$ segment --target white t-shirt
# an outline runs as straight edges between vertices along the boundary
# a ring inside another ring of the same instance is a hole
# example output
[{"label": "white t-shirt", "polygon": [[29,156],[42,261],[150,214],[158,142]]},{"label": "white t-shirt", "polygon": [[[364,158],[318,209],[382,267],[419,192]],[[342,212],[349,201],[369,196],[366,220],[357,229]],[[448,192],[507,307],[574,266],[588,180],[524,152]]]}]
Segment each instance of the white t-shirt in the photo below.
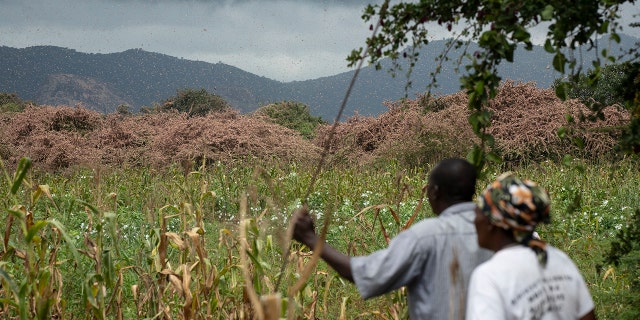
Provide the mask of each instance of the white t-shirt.
[{"label": "white t-shirt", "polygon": [[554,247],[547,246],[548,260],[546,267],[540,265],[533,250],[522,245],[518,245],[500,250],[488,261],[480,265],[473,271],[469,285],[466,320],[487,319],[497,320],[502,319],[537,319],[541,320],[570,319],[578,319],[594,309],[593,301],[582,276],[573,262],[565,253]]}]

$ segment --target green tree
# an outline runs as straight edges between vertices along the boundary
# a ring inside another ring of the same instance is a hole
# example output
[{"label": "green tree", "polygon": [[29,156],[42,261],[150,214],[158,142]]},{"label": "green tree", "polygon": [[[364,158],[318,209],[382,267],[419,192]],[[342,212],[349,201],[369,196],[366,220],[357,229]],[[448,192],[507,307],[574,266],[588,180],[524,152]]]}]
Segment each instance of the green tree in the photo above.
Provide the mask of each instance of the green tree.
[{"label": "green tree", "polygon": [[[593,64],[596,75],[601,72],[601,60],[616,61],[606,50],[599,50],[598,36],[609,35],[610,40],[619,42],[619,5],[634,2],[633,0],[566,1],[550,0],[502,0],[498,1],[478,0],[453,0],[449,1],[425,0],[390,4],[388,0],[379,5],[368,5],[364,11],[363,18],[374,32],[366,41],[366,48],[354,49],[347,59],[352,67],[365,59],[380,69],[382,58],[388,57],[394,61],[394,67],[398,66],[397,60],[401,57],[409,59],[411,68],[418,61],[418,48],[429,44],[429,30],[436,23],[450,31],[452,36],[447,49],[439,58],[448,60],[447,51],[454,47],[466,49],[471,42],[476,42],[480,48],[476,51],[462,53],[471,61],[463,67],[466,72],[461,76],[461,86],[469,95],[469,108],[473,111],[468,120],[480,141],[469,154],[469,158],[481,172],[487,160],[501,161],[493,151],[494,139],[485,132],[491,121],[491,116],[486,107],[489,100],[496,96],[501,78],[497,74],[497,66],[504,61],[513,62],[515,49],[521,47],[530,51],[533,47],[530,30],[535,26],[546,27],[547,32],[544,47],[553,57],[551,63],[555,70],[564,73],[571,70],[571,74],[581,73],[572,51],[588,44],[594,51]],[[560,98],[566,98],[565,86],[558,86],[556,92]]]},{"label": "green tree", "polygon": [[19,98],[17,94],[13,93],[0,93],[0,112],[22,112],[25,108],[28,103]]},{"label": "green tree", "polygon": [[177,94],[164,101],[161,108],[163,110],[169,110],[174,109],[180,112],[185,112],[192,116],[203,116],[211,112],[217,112],[224,111],[230,108],[229,104],[221,96],[207,92],[205,89],[193,89],[189,88],[187,89],[177,90]]},{"label": "green tree", "polygon": [[310,110],[308,106],[298,102],[290,101],[284,101],[267,105],[266,105],[256,110],[255,114],[265,116],[269,118],[273,122],[301,133],[303,137],[310,139],[313,137],[316,127],[324,122],[321,117],[315,117],[310,114]]},{"label": "green tree", "polygon": [[[567,79],[557,79],[554,84],[555,89],[563,85],[568,98],[578,99],[590,109],[591,113],[580,115],[580,121],[596,121],[605,117],[603,111],[608,106],[617,105],[628,110],[632,116],[629,124],[620,128],[610,128],[622,131],[620,143],[620,150],[640,152],[640,90],[640,62],[631,62],[627,61],[622,63],[607,65],[598,72],[591,71],[586,74],[580,74]],[[569,131],[559,130],[562,138]]]},{"label": "green tree", "polygon": [[116,109],[116,113],[122,115],[129,115],[131,114],[130,110],[130,106],[126,104],[120,104]]}]

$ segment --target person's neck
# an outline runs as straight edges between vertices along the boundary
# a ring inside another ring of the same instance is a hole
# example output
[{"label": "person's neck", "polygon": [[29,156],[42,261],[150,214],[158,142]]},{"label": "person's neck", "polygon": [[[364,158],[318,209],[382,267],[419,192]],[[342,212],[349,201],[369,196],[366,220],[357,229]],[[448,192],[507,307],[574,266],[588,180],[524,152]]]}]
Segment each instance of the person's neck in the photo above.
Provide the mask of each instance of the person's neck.
[{"label": "person's neck", "polygon": [[501,250],[504,249],[518,245],[519,243],[515,241],[512,237],[504,236],[497,238],[496,240],[493,244],[492,248],[489,248],[493,251],[496,252]]},{"label": "person's neck", "polygon": [[470,199],[469,201],[461,200],[451,201],[453,202],[442,203],[437,205],[434,211],[437,214],[435,215],[439,215],[444,211],[450,207],[454,206],[455,205],[467,202],[470,202]]}]

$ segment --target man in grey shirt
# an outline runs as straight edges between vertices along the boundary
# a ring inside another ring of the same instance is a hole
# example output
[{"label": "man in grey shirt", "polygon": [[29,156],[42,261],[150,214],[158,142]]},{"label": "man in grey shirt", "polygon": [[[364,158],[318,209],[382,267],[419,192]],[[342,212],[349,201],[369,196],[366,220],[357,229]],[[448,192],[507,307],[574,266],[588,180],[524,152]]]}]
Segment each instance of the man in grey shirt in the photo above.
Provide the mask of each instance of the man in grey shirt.
[{"label": "man in grey shirt", "polygon": [[[383,294],[407,286],[410,319],[464,319],[464,309],[466,301],[466,291],[471,273],[477,265],[487,260],[491,255],[490,251],[479,248],[474,224],[475,212],[475,205],[472,201],[476,182],[476,170],[470,163],[463,159],[453,158],[441,161],[430,173],[427,190],[428,200],[430,205],[437,217],[422,220],[393,238],[388,247],[366,256],[349,257],[325,243],[322,250],[321,256],[339,275],[356,284],[361,296],[365,299]],[[313,249],[319,240],[307,208],[303,208],[297,212],[293,238]]]}]

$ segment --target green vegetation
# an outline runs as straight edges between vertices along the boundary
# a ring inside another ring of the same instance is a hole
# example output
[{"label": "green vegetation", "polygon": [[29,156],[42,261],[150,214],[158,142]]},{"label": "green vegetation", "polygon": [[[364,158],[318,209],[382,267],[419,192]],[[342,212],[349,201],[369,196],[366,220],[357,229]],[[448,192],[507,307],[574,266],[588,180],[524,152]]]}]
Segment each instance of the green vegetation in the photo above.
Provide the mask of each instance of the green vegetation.
[{"label": "green vegetation", "polygon": [[629,63],[622,63],[609,65],[602,68],[601,73],[597,74],[592,71],[587,74],[581,74],[573,81],[557,79],[554,83],[554,88],[563,85],[568,85],[566,92],[568,98],[576,98],[586,105],[599,109],[616,104],[623,108],[625,102],[625,98],[621,88],[626,77],[629,73],[631,66]]},{"label": "green vegetation", "polygon": [[[405,311],[403,292],[398,292],[363,302],[352,285],[339,279],[322,261],[300,291],[287,294],[310,259],[306,248],[294,243],[280,288],[275,287],[282,265],[288,219],[309,186],[313,169],[296,164],[248,163],[202,165],[194,170],[174,167],[159,171],[147,168],[131,169],[81,169],[63,174],[40,173],[29,169],[30,162],[24,159],[14,174],[6,173],[1,181],[3,246],[0,256],[0,316],[27,319],[71,318],[81,314],[97,319],[140,318],[160,316],[226,319],[256,314],[244,285],[249,283],[258,296],[278,292],[284,297],[281,313],[306,318],[351,318],[392,317]],[[640,197],[636,187],[640,177],[637,158],[617,162],[592,163],[574,160],[558,163],[550,161],[510,169],[525,177],[541,182],[548,188],[553,200],[552,223],[541,227],[540,234],[550,243],[566,251],[576,262],[586,278],[594,298],[599,319],[618,319],[621,314],[637,314],[638,308],[631,299],[638,296],[637,228],[631,229],[638,216]],[[429,167],[408,169],[390,161],[376,169],[337,168],[325,169],[315,184],[307,201],[321,222],[326,214],[332,214],[327,236],[330,243],[351,254],[363,254],[386,246],[386,235],[392,237],[405,227],[419,205]],[[632,248],[616,250],[620,259],[605,261],[613,239],[628,239]],[[478,191],[506,168],[493,168],[478,185]],[[417,220],[433,215],[425,203],[417,213]]]},{"label": "green vegetation", "polygon": [[176,110],[179,112],[184,112],[192,116],[203,116],[211,112],[217,112],[224,111],[230,108],[229,104],[220,96],[207,92],[206,89],[193,89],[190,88],[186,89],[177,90],[177,94],[166,99],[160,108],[160,110]]},{"label": "green vegetation", "polygon": [[302,134],[302,136],[308,139],[313,138],[316,127],[321,124],[325,123],[321,117],[315,117],[310,114],[310,110],[308,106],[298,102],[290,101],[285,101],[266,105],[255,111],[255,115],[263,115],[269,118],[272,122],[296,131]]},{"label": "green vegetation", "polygon": [[591,112],[590,114],[580,114],[579,118],[580,122],[603,120],[605,119],[604,109],[608,106],[616,105],[621,109],[625,109],[632,115],[628,124],[606,129],[617,132],[620,137],[619,146],[621,150],[628,152],[640,152],[640,90],[640,62],[623,62],[623,63],[607,65],[601,69],[592,70],[587,74],[580,74],[567,80],[555,80],[554,87],[558,90],[566,92],[567,98],[577,98],[588,107]]},{"label": "green vegetation", "polygon": [[23,112],[28,103],[19,98],[16,93],[0,93],[0,113],[5,112]]}]

